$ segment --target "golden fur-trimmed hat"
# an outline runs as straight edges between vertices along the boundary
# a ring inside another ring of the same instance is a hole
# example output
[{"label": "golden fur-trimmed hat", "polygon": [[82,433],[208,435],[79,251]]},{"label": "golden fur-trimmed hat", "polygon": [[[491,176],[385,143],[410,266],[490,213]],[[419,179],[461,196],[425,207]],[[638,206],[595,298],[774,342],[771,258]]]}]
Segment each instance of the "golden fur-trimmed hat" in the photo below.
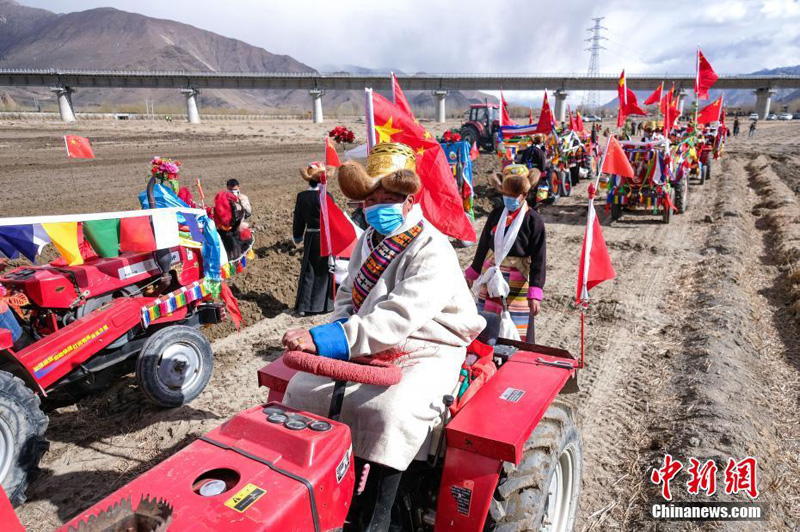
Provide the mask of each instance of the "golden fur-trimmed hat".
[{"label": "golden fur-trimmed hat", "polygon": [[300,169],[300,173],[302,178],[307,181],[313,181],[320,182],[322,181],[322,177],[326,172],[326,168],[324,164],[319,162],[312,162],[306,167]]},{"label": "golden fur-trimmed hat", "polygon": [[366,168],[357,162],[349,161],[345,162],[338,170],[337,176],[340,187],[344,195],[351,200],[362,201],[380,186],[388,191],[402,195],[408,195],[417,194],[421,188],[421,181],[416,172],[416,161],[414,151],[407,145],[400,143],[382,143],[377,145],[370,151],[367,161]]}]

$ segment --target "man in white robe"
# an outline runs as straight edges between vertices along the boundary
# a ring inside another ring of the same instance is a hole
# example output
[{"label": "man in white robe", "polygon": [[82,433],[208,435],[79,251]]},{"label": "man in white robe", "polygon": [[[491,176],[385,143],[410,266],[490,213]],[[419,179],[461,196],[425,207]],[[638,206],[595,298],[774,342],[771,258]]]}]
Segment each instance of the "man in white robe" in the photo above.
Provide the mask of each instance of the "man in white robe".
[{"label": "man in white robe", "polygon": [[[444,411],[443,396],[455,392],[467,347],[485,326],[463,277],[456,254],[446,237],[425,220],[413,197],[421,188],[415,169],[414,152],[404,144],[378,144],[369,155],[366,170],[357,163],[346,162],[339,171],[338,180],[345,196],[364,202],[366,218],[371,227],[359,239],[351,258],[347,279],[337,293],[332,323],[311,329],[288,331],[282,340],[287,349],[305,351],[343,360],[400,350],[393,360],[402,370],[402,381],[397,385],[386,387],[348,383],[340,419],[351,427],[355,456],[396,471],[404,471],[415,458],[424,460],[431,451],[431,437]],[[286,403],[292,407],[324,415],[328,413],[333,386],[331,379],[299,372],[290,382],[285,397]],[[362,266],[381,242],[403,234],[414,235],[407,247],[393,257],[364,297]]]}]

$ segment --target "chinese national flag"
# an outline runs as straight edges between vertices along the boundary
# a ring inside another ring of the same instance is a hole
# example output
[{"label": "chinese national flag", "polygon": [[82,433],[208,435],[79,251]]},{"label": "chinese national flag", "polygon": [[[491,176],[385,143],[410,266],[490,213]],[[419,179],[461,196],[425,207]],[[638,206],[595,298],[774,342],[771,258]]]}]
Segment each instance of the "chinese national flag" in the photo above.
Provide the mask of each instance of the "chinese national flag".
[{"label": "chinese national flag", "polygon": [[707,99],[709,96],[708,91],[718,79],[718,76],[713,69],[700,50],[698,48],[697,53],[697,67],[695,85],[695,91],[697,99]]},{"label": "chinese national flag", "polygon": [[658,104],[661,100],[663,91],[663,81],[654,92],[644,101],[644,105]]},{"label": "chinese national flag", "polygon": [[95,158],[89,139],[84,137],[73,135],[64,135],[65,143],[69,159],[70,158]]},{"label": "chinese national flag", "polygon": [[577,131],[577,125],[574,117],[571,111],[569,111],[569,129],[572,131]]},{"label": "chinese national flag", "polygon": [[391,74],[392,80],[392,91],[393,103],[397,106],[404,111],[414,119],[414,115],[412,111],[409,103],[402,90],[396,77],[394,73]]},{"label": "chinese national flag", "polygon": [[406,144],[416,152],[417,171],[422,183],[422,190],[418,199],[425,216],[432,224],[444,234],[461,240],[474,242],[476,238],[474,229],[463,208],[463,204],[444,151],[434,137],[420,125],[414,121],[413,117],[377,93],[373,93],[373,108],[376,133],[379,142],[398,142]]},{"label": "chinese national flag", "polygon": [[[319,188],[320,200],[320,231],[321,235],[320,250],[320,256],[350,257],[359,235],[355,225],[351,221],[341,210],[327,192],[327,173],[323,175],[321,184]],[[326,137],[326,150],[325,161],[326,167],[331,166],[339,167],[341,164],[329,137]]]},{"label": "chinese national flag", "polygon": [[604,157],[601,172],[618,175],[625,177],[634,177],[634,172],[628,159],[621,146],[615,137],[610,136],[606,148],[606,153]]},{"label": "chinese national flag", "polygon": [[326,137],[326,142],[325,161],[326,167],[329,166],[335,167],[337,168],[341,166],[341,162],[334,146],[330,137]]},{"label": "chinese national flag", "polygon": [[614,279],[616,275],[602,232],[601,227],[594,208],[593,199],[589,199],[586,229],[582,248],[577,286],[576,302],[581,303],[587,302],[589,298],[589,291],[595,286],[605,281]]},{"label": "chinese national flag", "polygon": [[646,115],[646,111],[640,108],[635,93],[627,87],[625,75],[625,71],[623,70],[620,77],[618,88],[619,109],[617,126],[621,127],[625,122],[626,117],[630,115]]},{"label": "chinese national flag", "polygon": [[548,101],[547,92],[545,90],[541,113],[536,127],[535,133],[549,134],[553,128],[554,119]]},{"label": "chinese national flag", "polygon": [[511,118],[508,112],[508,105],[501,90],[501,121],[500,125],[504,126],[517,125],[515,121]]},{"label": "chinese national flag", "polygon": [[698,112],[697,119],[697,124],[707,124],[713,122],[719,121],[720,119],[722,108],[722,96]]}]

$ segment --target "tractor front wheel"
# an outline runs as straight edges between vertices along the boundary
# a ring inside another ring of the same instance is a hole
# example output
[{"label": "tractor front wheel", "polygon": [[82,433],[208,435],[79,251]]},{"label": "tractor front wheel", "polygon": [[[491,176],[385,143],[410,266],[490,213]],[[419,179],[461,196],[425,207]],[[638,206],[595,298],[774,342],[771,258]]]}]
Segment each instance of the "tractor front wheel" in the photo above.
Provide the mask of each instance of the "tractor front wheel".
[{"label": "tractor front wheel", "polygon": [[682,179],[676,183],[674,187],[675,201],[675,205],[678,210],[677,212],[682,214],[686,212],[688,208],[688,195],[689,189],[687,181],[684,179]]},{"label": "tractor front wheel", "polygon": [[166,407],[179,407],[192,401],[203,391],[211,376],[213,368],[213,355],[210,343],[202,334],[192,327],[177,325],[173,325],[160,330],[150,336],[144,344],[137,360],[136,375],[140,388],[147,398],[158,405]]},{"label": "tractor front wheel", "polygon": [[21,505],[26,499],[25,491],[29,482],[38,472],[38,464],[48,445],[44,437],[49,420],[40,407],[40,398],[22,380],[8,372],[0,371],[0,482],[13,506]]},{"label": "tractor front wheel", "polygon": [[582,444],[575,418],[575,409],[571,404],[557,399],[550,407],[525,444],[523,458],[518,466],[508,463],[504,464],[491,506],[486,529],[495,532],[528,530],[554,532],[567,532],[572,530],[576,519],[582,472]]}]

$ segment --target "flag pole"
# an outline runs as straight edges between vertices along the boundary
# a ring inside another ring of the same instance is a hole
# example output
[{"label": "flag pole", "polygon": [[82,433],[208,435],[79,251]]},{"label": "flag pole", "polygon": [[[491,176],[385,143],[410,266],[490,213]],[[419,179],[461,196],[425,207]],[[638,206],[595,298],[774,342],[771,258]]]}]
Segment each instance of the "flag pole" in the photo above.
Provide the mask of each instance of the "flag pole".
[{"label": "flag pole", "polygon": [[366,136],[368,152],[372,150],[376,143],[373,103],[373,92],[372,88],[365,88],[365,112]]},{"label": "flag pole", "polygon": [[64,136],[65,148],[67,152],[68,160],[68,167],[70,170],[72,186],[72,189],[75,190],[77,189],[74,174],[74,168],[71,162],[72,157],[70,155],[69,147],[66,134]]},{"label": "flag pole", "polygon": [[327,200],[327,187],[328,151],[328,146],[331,138],[325,137],[325,153],[323,158],[325,167],[322,181],[319,187],[320,189],[319,196],[322,220],[324,225],[324,234],[320,236],[325,239],[328,253],[328,267],[331,278],[332,292],[332,297],[335,302],[336,296],[335,261],[332,251],[332,246],[330,234],[330,227]]}]

